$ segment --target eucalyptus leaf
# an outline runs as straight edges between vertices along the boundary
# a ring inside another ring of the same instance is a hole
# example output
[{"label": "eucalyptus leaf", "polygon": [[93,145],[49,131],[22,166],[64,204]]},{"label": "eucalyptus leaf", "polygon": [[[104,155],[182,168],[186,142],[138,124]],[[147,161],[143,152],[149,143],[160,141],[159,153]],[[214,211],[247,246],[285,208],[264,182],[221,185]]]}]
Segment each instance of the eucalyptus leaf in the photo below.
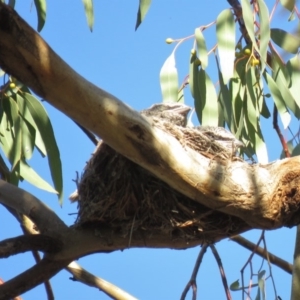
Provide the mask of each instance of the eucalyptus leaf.
[{"label": "eucalyptus leaf", "polygon": [[174,52],[172,52],[172,53],[166,60],[161,69],[160,74],[160,82],[163,99],[163,102],[176,102],[178,98],[178,75],[177,70],[175,64],[175,59]]},{"label": "eucalyptus leaf", "polygon": [[38,25],[37,29],[39,33],[40,32],[44,26],[46,18],[46,0],[34,0],[35,6],[36,6],[38,21]]},{"label": "eucalyptus leaf", "polygon": [[137,14],[137,19],[135,29],[136,31],[140,25],[143,21],[149,9],[151,4],[151,0],[139,0],[139,6]]},{"label": "eucalyptus leaf", "polygon": [[198,51],[199,57],[201,64],[202,68],[205,70],[208,65],[208,54],[205,40],[204,36],[202,32],[199,28],[196,28],[195,33],[195,37]]},{"label": "eucalyptus leaf", "polygon": [[252,44],[256,51],[260,54],[260,52],[256,41],[254,29],[254,18],[253,14],[254,14],[250,4],[249,0],[241,0],[242,11],[243,19],[245,23],[245,26],[247,30],[247,32],[252,42]]},{"label": "eucalyptus leaf", "polygon": [[216,30],[218,47],[218,51],[220,59],[220,66],[224,82],[226,84],[228,83],[229,79],[233,77],[234,70],[235,48],[236,41],[235,36],[235,24],[234,17],[230,9],[226,9],[221,12],[217,18],[216,25]]},{"label": "eucalyptus leaf", "polygon": [[93,0],[81,0],[83,1],[85,13],[87,21],[90,31],[94,30],[93,29],[94,23],[94,13],[93,4]]},{"label": "eucalyptus leaf", "polygon": [[280,47],[284,50],[290,53],[296,54],[298,51],[299,46],[300,48],[300,39],[296,36],[289,33],[281,29],[276,28],[272,28],[274,29],[271,29],[271,37],[274,42]]},{"label": "eucalyptus leaf", "polygon": [[24,92],[25,103],[29,110],[35,122],[40,133],[44,143],[46,147],[49,165],[54,186],[59,195],[59,200],[62,205],[63,195],[62,169],[59,150],[55,139],[54,134],[50,120],[44,108],[40,102],[34,97],[30,94]]},{"label": "eucalyptus leaf", "polygon": [[295,4],[296,0],[280,0],[281,5],[285,8],[291,12],[293,11]]},{"label": "eucalyptus leaf", "polygon": [[202,114],[202,121],[201,125],[206,126],[206,125],[213,126],[218,126],[218,99],[216,91],[213,83],[207,73],[202,69],[200,69],[199,74],[199,78],[201,83],[202,81],[205,85],[205,89],[200,89],[201,93],[204,100],[204,104]]},{"label": "eucalyptus leaf", "polygon": [[270,39],[270,30],[269,13],[268,9],[265,3],[265,1],[261,0],[257,0],[258,4],[259,11],[260,29],[260,46],[259,44],[260,49],[260,53],[261,71],[263,72],[265,68],[267,60],[267,56],[268,46]]},{"label": "eucalyptus leaf", "polygon": [[279,89],[276,83],[270,75],[266,72],[264,72],[264,76],[266,83],[267,83],[279,113],[282,122],[285,130],[289,125],[291,120],[291,117],[286,107],[285,102]]},{"label": "eucalyptus leaf", "polygon": [[58,192],[48,183],[37,174],[25,161],[21,160],[20,163],[20,176],[33,185],[39,188],[47,191],[53,193],[58,194]]}]

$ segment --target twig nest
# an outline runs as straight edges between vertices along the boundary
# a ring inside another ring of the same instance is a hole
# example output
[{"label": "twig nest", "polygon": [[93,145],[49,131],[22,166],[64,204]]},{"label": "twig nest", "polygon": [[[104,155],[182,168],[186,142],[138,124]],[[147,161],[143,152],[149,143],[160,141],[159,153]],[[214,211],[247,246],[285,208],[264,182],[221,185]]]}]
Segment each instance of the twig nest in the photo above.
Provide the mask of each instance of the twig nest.
[{"label": "twig nest", "polygon": [[[137,230],[143,230],[151,236],[151,232],[159,230],[164,234],[177,238],[182,238],[186,240],[195,239],[205,242],[212,242],[242,231],[248,226],[239,219],[210,209],[188,198],[175,190],[136,164],[119,154],[105,143],[101,141],[85,169],[79,185],[78,194],[78,201],[79,211],[76,226],[104,226],[128,237]],[[155,125],[177,138],[184,147],[190,147],[212,159],[218,159],[221,163],[232,155],[230,151],[226,151],[216,143],[212,142],[208,137],[195,128],[186,128],[162,121],[156,120]]]}]

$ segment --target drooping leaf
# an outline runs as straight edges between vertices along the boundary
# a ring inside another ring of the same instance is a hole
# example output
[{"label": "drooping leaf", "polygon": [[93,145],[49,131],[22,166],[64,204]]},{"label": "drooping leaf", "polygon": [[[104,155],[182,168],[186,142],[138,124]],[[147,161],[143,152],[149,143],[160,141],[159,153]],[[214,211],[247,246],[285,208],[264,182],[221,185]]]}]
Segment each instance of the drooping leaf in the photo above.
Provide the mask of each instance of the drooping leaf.
[{"label": "drooping leaf", "polygon": [[217,56],[215,56],[216,60],[216,63],[218,71],[220,88],[219,95],[220,102],[222,106],[222,110],[224,117],[225,121],[227,124],[231,132],[235,132],[236,127],[234,123],[234,121],[232,117],[232,104],[230,94],[230,89],[229,89],[231,85],[230,84],[228,89],[228,87],[224,82],[222,72],[221,72]]},{"label": "drooping leaf", "polygon": [[300,60],[298,55],[295,55],[293,58],[288,61],[286,66],[290,76],[291,81],[290,82],[289,90],[290,92],[293,96],[293,98],[299,109],[300,107],[299,91],[300,81]]},{"label": "drooping leaf", "polygon": [[136,31],[140,25],[143,21],[149,9],[151,4],[151,0],[139,0],[139,6],[137,14],[137,19],[135,29]]},{"label": "drooping leaf", "polygon": [[37,12],[38,21],[38,25],[37,29],[39,33],[40,32],[44,26],[46,18],[46,0],[34,0],[35,5]]},{"label": "drooping leaf", "polygon": [[239,280],[236,280],[236,281],[230,284],[230,290],[233,291],[239,290],[240,288]]},{"label": "drooping leaf", "polygon": [[60,203],[62,203],[63,195],[62,169],[59,150],[55,139],[54,134],[51,123],[45,110],[41,103],[34,97],[30,94],[24,92],[24,97],[26,100],[25,104],[28,108],[36,124],[46,148],[51,175],[55,188],[59,195]]},{"label": "drooping leaf", "polygon": [[[218,126],[218,99],[217,95],[216,90],[211,80],[207,74],[203,69],[199,70],[198,80],[201,100],[203,102],[199,105],[195,104],[196,113],[201,115],[201,125]],[[203,110],[199,111],[199,109],[201,106]]]},{"label": "drooping leaf", "polygon": [[218,46],[218,51],[220,59],[220,67],[222,72],[223,80],[226,85],[231,77],[232,78],[234,70],[235,48],[236,39],[235,38],[235,24],[234,17],[230,9],[226,9],[221,12],[217,18],[216,25],[216,30]]},{"label": "drooping leaf", "polygon": [[58,194],[58,192],[48,183],[37,174],[24,160],[21,160],[20,163],[20,176],[33,185],[39,188],[47,191],[53,193]]},{"label": "drooping leaf", "polygon": [[22,140],[22,153],[25,158],[25,159],[29,160],[32,156],[34,148],[35,142],[35,130],[30,123],[25,120],[21,119]]},{"label": "drooping leaf", "polygon": [[14,169],[16,165],[21,158],[22,152],[22,139],[21,122],[20,118],[18,114],[18,110],[16,102],[10,97],[9,97],[11,116],[12,114],[13,125],[11,129],[12,130],[13,144],[12,142],[11,155],[12,159],[11,164],[12,162],[12,169]]},{"label": "drooping leaf", "polygon": [[204,36],[202,32],[199,28],[196,28],[195,32],[195,36],[198,52],[201,63],[202,68],[205,70],[208,65],[208,54],[205,40]]},{"label": "drooping leaf", "polygon": [[258,123],[258,115],[257,100],[256,96],[254,92],[254,85],[256,84],[256,80],[254,72],[254,68],[251,68],[247,71],[246,76],[247,96],[245,100],[246,100],[247,106],[247,114],[248,118],[255,130],[256,132],[258,129],[257,127]]},{"label": "drooping leaf", "polygon": [[176,102],[178,98],[178,75],[175,63],[175,59],[174,52],[172,52],[172,53],[166,60],[161,69],[160,74],[160,82],[163,99],[163,102]]},{"label": "drooping leaf", "polygon": [[251,7],[250,2],[249,0],[241,0],[242,10],[243,17],[248,34],[252,42],[252,44],[256,51],[257,51],[259,55],[260,53],[255,37],[254,24],[254,13]]},{"label": "drooping leaf", "polygon": [[259,13],[260,27],[260,54],[261,68],[261,72],[263,72],[265,68],[267,59],[267,54],[268,46],[270,39],[270,33],[269,12],[264,0],[258,0]]},{"label": "drooping leaf", "polygon": [[[192,54],[191,54],[189,70],[189,85],[191,93],[194,99],[195,107],[197,106],[198,111],[202,111],[202,103],[200,89],[198,77],[199,67],[197,61],[197,56]],[[202,122],[202,115],[200,114],[201,115],[197,115],[200,123]]]},{"label": "drooping leaf", "polygon": [[282,122],[285,130],[289,125],[291,120],[291,117],[286,107],[285,102],[279,89],[276,83],[272,78],[267,72],[264,72],[264,76],[266,83],[267,83],[279,113]]},{"label": "drooping leaf", "polygon": [[271,39],[280,47],[284,50],[290,53],[296,54],[298,51],[299,46],[300,48],[300,39],[296,36],[289,33],[281,29],[276,28],[272,28],[274,29],[271,29]]},{"label": "drooping leaf", "polygon": [[81,0],[83,1],[85,13],[87,21],[90,31],[94,30],[93,29],[94,23],[94,13],[93,4],[93,0]]},{"label": "drooping leaf", "polygon": [[287,81],[285,77],[285,71],[284,73],[282,67],[276,64],[276,62],[273,62],[273,70],[272,77],[275,81],[280,92],[284,100],[286,105],[294,114],[299,120],[300,116],[300,99],[298,99],[298,97],[295,98],[288,87],[288,85]]},{"label": "drooping leaf", "polygon": [[18,105],[20,114],[21,114],[28,124],[29,124],[33,127],[35,131],[34,136],[32,132],[32,134],[35,138],[35,145],[43,157],[44,157],[47,155],[47,151],[46,150],[45,145],[35,122],[28,108],[24,103],[25,103],[25,99],[19,94],[15,94]]},{"label": "drooping leaf", "polygon": [[259,298],[258,295],[256,299],[259,300],[260,298],[260,294],[262,294],[262,298],[263,300],[267,299],[265,297],[265,281],[264,277],[266,272],[265,271],[264,269],[263,271],[261,271],[258,275],[258,285],[259,289],[258,287]]},{"label": "drooping leaf", "polygon": [[291,12],[293,11],[295,5],[295,1],[297,0],[280,0],[281,5]]}]

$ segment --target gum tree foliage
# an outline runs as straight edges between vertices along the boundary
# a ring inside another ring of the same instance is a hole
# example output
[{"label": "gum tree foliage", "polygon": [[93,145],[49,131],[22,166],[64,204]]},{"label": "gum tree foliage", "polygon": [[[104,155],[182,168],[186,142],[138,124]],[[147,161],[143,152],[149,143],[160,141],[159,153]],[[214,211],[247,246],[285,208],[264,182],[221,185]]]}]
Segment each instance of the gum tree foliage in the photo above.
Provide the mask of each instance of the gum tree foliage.
[{"label": "gum tree foliage", "polygon": [[[185,93],[191,93],[194,99],[196,114],[201,125],[220,126],[228,128],[245,146],[240,153],[241,157],[256,160],[263,165],[268,162],[267,149],[261,127],[261,118],[269,119],[273,123],[283,147],[282,156],[289,157],[299,155],[299,144],[294,136],[290,141],[286,141],[281,134],[278,119],[280,120],[284,129],[288,129],[292,118],[300,118],[299,86],[300,82],[300,63],[298,50],[300,45],[298,22],[300,17],[296,2],[291,0],[276,1],[270,12],[264,0],[228,1],[228,8],[218,13],[215,20],[210,24],[203,24],[196,28],[191,36],[176,40],[168,38],[166,42],[175,46],[161,68],[160,79],[163,102],[184,102]],[[2,72],[4,83],[1,88],[0,133],[1,145],[0,168],[2,181],[18,186],[19,181],[25,180],[36,186],[49,192],[56,193],[61,203],[63,198],[62,168],[59,153],[59,146],[56,142],[49,117],[41,102],[30,91],[31,86],[27,86],[12,74]],[[194,45],[190,52],[189,71],[184,81],[179,84],[175,55],[177,48],[188,39],[194,39]],[[45,158],[47,158],[53,182],[49,184],[31,168],[28,161],[32,156],[35,148]],[[290,12],[289,22],[295,22],[295,30],[287,32],[282,28],[272,28],[272,19],[282,8]],[[34,0],[38,18],[37,30],[41,32],[46,20],[46,0]],[[151,5],[150,0],[140,0],[137,15],[136,30],[143,21]],[[93,5],[92,0],[83,0],[84,8],[89,28],[92,32],[94,20]],[[217,43],[213,48],[207,49],[205,38],[206,30],[211,27],[215,28]],[[258,283],[256,287],[258,299],[265,294],[264,281],[265,272],[261,271],[255,279]],[[215,65],[218,72],[218,82],[213,82],[207,69],[210,57],[214,57]],[[298,267],[295,259],[293,299],[300,299],[299,289],[297,285]],[[47,280],[70,262],[62,258],[58,265],[48,272]],[[40,249],[36,241],[26,240],[28,250]],[[38,278],[43,267],[50,268],[43,259],[34,274]],[[242,290],[243,286],[238,281],[231,284],[231,290]],[[38,280],[27,287],[17,287],[23,292],[41,282]],[[48,245],[41,247],[46,252],[57,251]],[[17,213],[18,209],[14,207],[10,210],[22,221],[21,214]],[[110,295],[114,293],[100,284],[100,288]],[[14,8],[15,1],[8,1],[8,5]],[[76,278],[76,268],[71,271]],[[121,299],[121,295],[114,295],[116,299]],[[45,245],[46,241],[42,239],[41,243]],[[131,295],[125,295],[129,300]]]}]

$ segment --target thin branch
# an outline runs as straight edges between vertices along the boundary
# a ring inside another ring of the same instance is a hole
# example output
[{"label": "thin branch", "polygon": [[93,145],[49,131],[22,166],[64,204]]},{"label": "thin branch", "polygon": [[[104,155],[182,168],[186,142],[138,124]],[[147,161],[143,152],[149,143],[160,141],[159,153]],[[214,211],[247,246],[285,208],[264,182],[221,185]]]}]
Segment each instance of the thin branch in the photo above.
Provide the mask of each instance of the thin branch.
[{"label": "thin branch", "polygon": [[62,260],[56,261],[49,259],[46,257],[41,260],[41,262],[17,276],[1,285],[0,286],[0,300],[6,300],[22,294],[27,291],[35,287],[56,274],[61,270],[67,266],[71,262],[68,260]]},{"label": "thin branch", "polygon": [[89,286],[94,287],[99,289],[111,298],[121,300],[137,300],[137,298],[136,298],[124,291],[118,287],[88,272],[75,262],[73,260],[73,262],[69,264],[66,268],[67,271],[71,273],[74,277],[70,279],[75,281],[79,281]]},{"label": "thin branch", "polygon": [[6,258],[12,255],[18,254],[33,250],[46,252],[51,253],[57,252],[62,249],[62,242],[47,236],[41,235],[23,235],[17,237],[4,240],[0,242],[0,258]]},{"label": "thin branch", "polygon": [[197,288],[196,279],[199,268],[203,258],[206,251],[209,246],[208,244],[204,244],[201,249],[201,251],[200,251],[195,264],[191,277],[184,290],[181,296],[180,300],[184,300],[191,286],[193,291],[193,295],[192,299],[195,300],[196,300],[197,292]]},{"label": "thin branch", "polygon": [[293,265],[287,262],[275,255],[269,252],[267,252],[261,247],[260,247],[246,239],[239,235],[233,237],[231,237],[231,240],[237,243],[247,249],[251,251],[256,253],[259,256],[265,259],[267,259],[274,265],[275,265],[290,274],[292,274],[292,271]]},{"label": "thin branch", "polygon": [[220,256],[219,255],[215,246],[211,244],[210,247],[215,258],[218,264],[222,280],[226,296],[227,299],[230,300],[232,299],[228,285],[225,273]]},{"label": "thin branch", "polygon": [[73,120],[75,123],[86,135],[95,146],[97,146],[98,142],[99,142],[95,135],[90,131],[83,126],[81,125],[77,122]]}]

